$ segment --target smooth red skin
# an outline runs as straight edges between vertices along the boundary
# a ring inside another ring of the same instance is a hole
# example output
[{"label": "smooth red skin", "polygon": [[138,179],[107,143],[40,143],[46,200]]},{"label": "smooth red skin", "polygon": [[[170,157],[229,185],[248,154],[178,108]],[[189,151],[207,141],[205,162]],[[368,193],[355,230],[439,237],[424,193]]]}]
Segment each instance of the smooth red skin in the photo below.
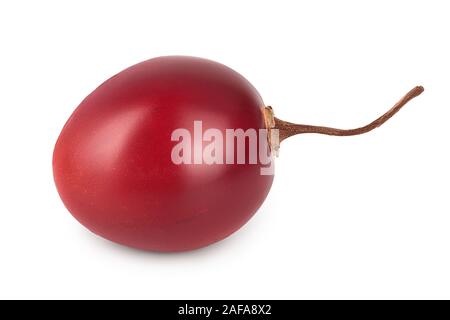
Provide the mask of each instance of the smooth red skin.
[{"label": "smooth red skin", "polygon": [[171,160],[171,150],[177,142],[171,141],[171,132],[177,128],[187,128],[193,131],[193,120],[203,120],[203,131],[208,128],[231,129],[265,128],[261,108],[265,105],[255,88],[242,76],[228,67],[212,61],[191,57],[160,57],[140,63],[125,70],[105,82],[86,98],[74,112],[63,129],[54,149],[53,167],[56,186],[65,205],[75,218],[94,233],[120,244],[151,251],[181,251],[194,249],[205,246],[227,237],[248,221],[264,201],[271,187],[273,176],[260,175],[261,164],[209,165],[174,165]]}]

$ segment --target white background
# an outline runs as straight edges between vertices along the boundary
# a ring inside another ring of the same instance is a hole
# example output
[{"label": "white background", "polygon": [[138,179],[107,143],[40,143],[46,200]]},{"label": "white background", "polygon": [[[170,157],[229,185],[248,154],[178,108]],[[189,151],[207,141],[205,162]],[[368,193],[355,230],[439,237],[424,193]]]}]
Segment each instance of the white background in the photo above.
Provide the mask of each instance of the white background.
[{"label": "white background", "polygon": [[[1,1],[0,11],[0,298],[211,298],[344,298],[450,298],[449,120],[450,116],[450,7],[447,1],[196,1],[73,1]],[[153,254],[123,248],[92,235],[74,220],[60,201],[52,180],[51,159],[53,147],[61,128],[78,103],[104,80],[130,65],[153,56],[181,54],[205,57],[227,64],[249,79],[280,118],[303,123],[349,127],[365,124],[384,112],[414,85],[422,84],[426,91],[380,129],[365,135],[345,138],[309,135],[294,137],[283,143],[277,163],[275,182],[265,204],[248,224],[228,239],[202,250],[181,254]]]}]

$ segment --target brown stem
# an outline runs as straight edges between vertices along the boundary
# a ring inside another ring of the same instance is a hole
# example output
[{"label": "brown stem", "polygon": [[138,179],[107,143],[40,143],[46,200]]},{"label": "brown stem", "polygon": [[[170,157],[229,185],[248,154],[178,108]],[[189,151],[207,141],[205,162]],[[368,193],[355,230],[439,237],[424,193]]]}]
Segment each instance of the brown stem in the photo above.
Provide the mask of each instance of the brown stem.
[{"label": "brown stem", "polygon": [[398,102],[388,111],[377,119],[365,126],[353,129],[339,129],[328,127],[308,125],[290,123],[274,117],[274,129],[279,129],[279,142],[293,135],[305,133],[314,133],[337,136],[349,136],[362,134],[370,131],[380,126],[389,119],[403,107],[407,102],[421,94],[425,89],[421,86],[417,86],[411,90]]}]

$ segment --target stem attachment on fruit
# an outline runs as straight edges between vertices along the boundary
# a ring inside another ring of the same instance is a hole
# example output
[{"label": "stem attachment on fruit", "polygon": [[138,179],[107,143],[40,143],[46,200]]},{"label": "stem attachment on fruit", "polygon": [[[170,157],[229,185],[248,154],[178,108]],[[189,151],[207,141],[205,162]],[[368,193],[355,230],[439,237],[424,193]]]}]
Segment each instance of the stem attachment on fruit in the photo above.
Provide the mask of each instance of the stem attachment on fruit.
[{"label": "stem attachment on fruit", "polygon": [[[330,127],[296,124],[281,120],[273,116],[272,108],[266,107],[265,115],[270,113],[273,118],[273,122],[271,127],[266,119],[267,128],[269,129],[269,133],[274,129],[278,129],[279,141],[280,142],[289,137],[298,134],[309,133],[313,133],[337,136],[351,136],[366,133],[380,126],[389,119],[403,107],[407,103],[414,98],[421,94],[425,89],[421,86],[417,86],[411,90],[387,112],[372,122],[364,126],[353,129],[339,129]],[[271,143],[272,148],[276,151],[278,150],[279,146]]]}]

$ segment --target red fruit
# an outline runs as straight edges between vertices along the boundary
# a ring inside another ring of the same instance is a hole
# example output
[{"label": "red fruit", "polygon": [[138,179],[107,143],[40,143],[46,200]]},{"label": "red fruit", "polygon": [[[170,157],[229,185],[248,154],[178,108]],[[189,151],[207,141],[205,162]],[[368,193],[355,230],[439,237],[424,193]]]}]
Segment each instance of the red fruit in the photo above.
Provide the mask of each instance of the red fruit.
[{"label": "red fruit", "polygon": [[93,232],[112,241],[141,249],[159,251],[181,251],[202,247],[227,237],[248,221],[264,201],[272,184],[273,175],[260,175],[261,164],[208,164],[176,165],[171,161],[171,152],[176,142],[171,141],[171,133],[178,128],[193,129],[194,120],[202,120],[203,129],[216,128],[224,132],[228,129],[265,129],[262,111],[264,104],[256,89],[242,76],[226,66],[204,59],[189,57],[161,57],[140,63],[125,70],[105,82],[84,100],[69,119],[61,133],[55,147],[53,161],[54,177],[60,195],[65,205],[75,218]]},{"label": "red fruit", "polygon": [[[57,188],[64,203],[73,216],[91,231],[114,242],[141,249],[156,251],[179,251],[195,249],[223,239],[244,225],[262,204],[271,187],[274,175],[261,175],[261,169],[268,166],[259,157],[256,163],[249,162],[253,151],[247,142],[241,150],[237,143],[230,149],[233,160],[238,158],[239,151],[244,151],[246,160],[244,164],[180,164],[174,163],[171,156],[177,141],[172,141],[172,133],[179,128],[188,129],[188,133],[195,136],[194,121],[202,121],[203,133],[208,129],[216,129],[225,136],[227,129],[250,129],[278,133],[280,140],[301,133],[315,133],[344,136],[365,133],[381,125],[410,100],[422,92],[422,87],[415,87],[387,113],[364,127],[349,130],[294,124],[274,118],[271,109],[266,107],[257,91],[246,79],[226,66],[208,60],[190,57],[162,57],[143,62],[125,70],[105,82],[84,100],[66,123],[55,146],[53,161],[54,176]],[[278,140],[272,138],[268,147],[266,137],[256,136],[257,141],[264,152],[278,148]],[[208,143],[193,142],[194,156],[183,151],[182,155],[191,158],[208,149]]]}]

